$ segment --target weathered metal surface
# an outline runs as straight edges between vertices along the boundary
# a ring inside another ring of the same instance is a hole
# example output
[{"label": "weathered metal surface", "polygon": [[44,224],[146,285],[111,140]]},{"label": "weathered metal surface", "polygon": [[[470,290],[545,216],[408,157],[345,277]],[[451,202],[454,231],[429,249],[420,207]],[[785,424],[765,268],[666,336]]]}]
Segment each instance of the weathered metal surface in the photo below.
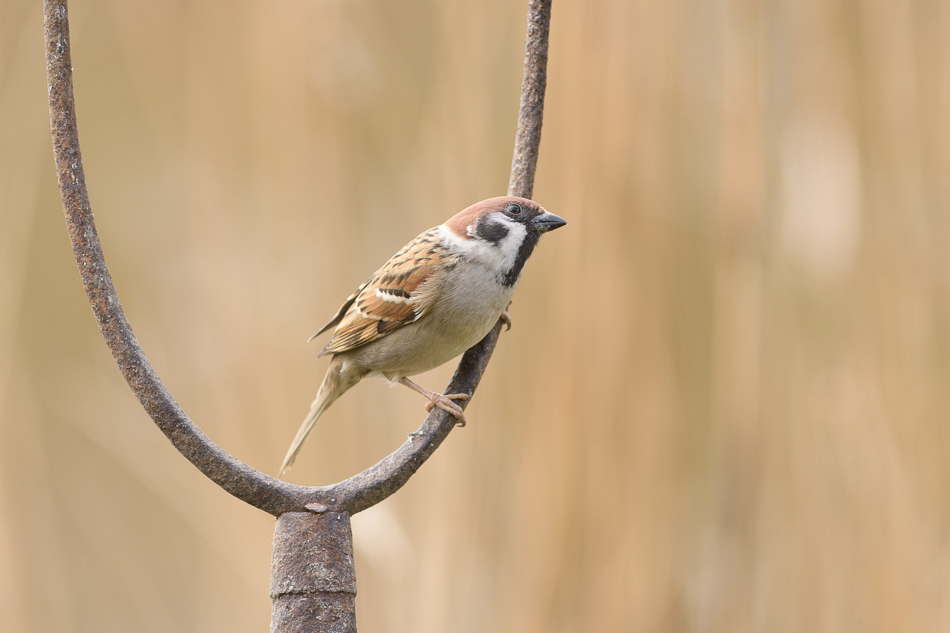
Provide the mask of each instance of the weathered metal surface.
[{"label": "weathered metal surface", "polygon": [[318,514],[311,512],[292,512],[281,515],[277,520],[273,545],[271,588],[270,592],[273,603],[272,633],[315,632],[351,633],[356,631],[355,601],[356,581],[350,521],[348,513],[326,512]]},{"label": "weathered metal surface", "polygon": [[552,0],[530,0],[527,21],[527,30],[522,90],[517,131],[508,194],[528,198],[532,197],[542,128],[548,52],[548,42]]},{"label": "weathered metal surface", "polygon": [[343,594],[313,594],[301,595],[289,594],[274,601],[272,612],[271,633],[357,633],[356,623],[355,604],[353,597]]}]

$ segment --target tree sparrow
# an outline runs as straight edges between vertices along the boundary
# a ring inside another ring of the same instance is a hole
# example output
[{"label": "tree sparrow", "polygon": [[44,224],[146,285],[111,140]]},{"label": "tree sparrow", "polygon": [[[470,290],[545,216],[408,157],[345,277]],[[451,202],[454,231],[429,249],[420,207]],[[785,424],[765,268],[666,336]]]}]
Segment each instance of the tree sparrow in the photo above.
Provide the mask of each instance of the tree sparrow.
[{"label": "tree sparrow", "polygon": [[280,469],[281,476],[293,463],[301,447],[320,416],[340,395],[371,374],[404,384],[428,398],[427,410],[438,407],[458,418],[460,426],[466,423],[462,410],[452,399],[468,399],[467,394],[435,394],[407,378],[434,368],[454,358],[482,339],[500,318],[509,323],[506,310],[524,266],[542,234],[565,225],[565,221],[530,200],[517,197],[497,197],[478,202],[412,240],[352,294],[336,314],[312,339],[335,326],[332,338],[319,355],[332,354],[332,360],[311,408],[291,445]]}]

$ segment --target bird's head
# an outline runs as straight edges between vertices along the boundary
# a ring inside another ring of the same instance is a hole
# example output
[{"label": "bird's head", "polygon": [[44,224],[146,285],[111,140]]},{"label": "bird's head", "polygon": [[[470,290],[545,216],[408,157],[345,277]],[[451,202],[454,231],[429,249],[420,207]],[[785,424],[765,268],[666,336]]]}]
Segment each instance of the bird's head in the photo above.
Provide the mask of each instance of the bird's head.
[{"label": "bird's head", "polygon": [[504,284],[510,286],[516,283],[527,260],[542,234],[568,224],[565,220],[548,211],[532,200],[511,196],[504,196],[483,200],[463,210],[444,223],[443,236],[459,253],[483,264],[492,269]]}]

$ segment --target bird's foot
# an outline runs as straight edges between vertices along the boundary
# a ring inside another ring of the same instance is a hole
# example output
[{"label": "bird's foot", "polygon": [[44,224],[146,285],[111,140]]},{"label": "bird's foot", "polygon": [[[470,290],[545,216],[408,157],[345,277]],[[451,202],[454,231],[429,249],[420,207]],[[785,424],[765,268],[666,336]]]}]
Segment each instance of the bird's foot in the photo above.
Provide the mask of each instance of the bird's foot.
[{"label": "bird's foot", "polygon": [[510,316],[506,310],[500,314],[499,320],[506,325],[506,331],[510,330],[512,326],[512,320]]},{"label": "bird's foot", "polygon": [[431,412],[433,408],[437,407],[449,413],[458,419],[457,426],[465,426],[466,420],[462,408],[457,404],[452,401],[453,399],[464,400],[470,400],[470,395],[462,393],[442,395],[431,391],[417,384],[406,377],[398,378],[398,382],[407,386],[426,397],[429,401],[426,405],[427,412]]},{"label": "bird's foot", "polygon": [[465,400],[470,400],[470,395],[462,393],[441,395],[433,393],[429,401],[426,405],[427,412],[431,412],[433,408],[437,407],[451,414],[459,420],[456,426],[463,427],[467,424],[462,408],[452,400],[454,399]]}]

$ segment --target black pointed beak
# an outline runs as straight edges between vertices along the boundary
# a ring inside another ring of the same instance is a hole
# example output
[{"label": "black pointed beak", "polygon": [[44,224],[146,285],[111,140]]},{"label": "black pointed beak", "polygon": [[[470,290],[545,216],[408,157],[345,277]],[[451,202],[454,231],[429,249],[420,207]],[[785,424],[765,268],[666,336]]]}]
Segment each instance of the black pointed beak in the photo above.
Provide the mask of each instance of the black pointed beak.
[{"label": "black pointed beak", "polygon": [[567,224],[565,220],[558,216],[546,211],[545,212],[533,219],[532,224],[534,228],[542,233],[554,230]]}]

